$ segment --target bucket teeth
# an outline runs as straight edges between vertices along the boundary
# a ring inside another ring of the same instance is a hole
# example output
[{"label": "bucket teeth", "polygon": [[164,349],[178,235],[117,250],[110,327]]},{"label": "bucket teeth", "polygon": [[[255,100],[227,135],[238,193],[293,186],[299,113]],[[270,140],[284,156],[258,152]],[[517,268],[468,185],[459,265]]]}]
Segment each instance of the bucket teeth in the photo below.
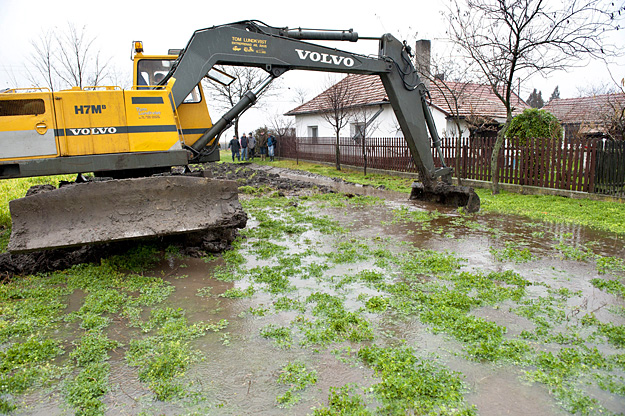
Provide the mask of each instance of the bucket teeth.
[{"label": "bucket teeth", "polygon": [[134,239],[178,234],[223,228],[244,228],[247,218],[239,202],[236,182],[185,176],[161,176],[154,177],[104,181],[68,185],[54,190],[41,192],[9,202],[13,224],[8,250],[13,253]]}]

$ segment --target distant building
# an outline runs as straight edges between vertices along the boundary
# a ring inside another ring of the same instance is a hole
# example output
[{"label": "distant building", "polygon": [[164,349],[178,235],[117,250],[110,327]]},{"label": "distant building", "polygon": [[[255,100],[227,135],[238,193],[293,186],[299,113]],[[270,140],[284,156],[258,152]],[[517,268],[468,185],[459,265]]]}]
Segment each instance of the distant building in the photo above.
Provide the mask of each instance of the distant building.
[{"label": "distant building", "polygon": [[[439,136],[456,135],[455,115],[460,120],[460,127],[463,136],[496,134],[498,126],[506,120],[506,109],[489,86],[471,83],[460,83],[438,80],[434,80],[429,86],[431,101],[430,107]],[[353,92],[348,110],[352,117],[350,121],[340,133],[340,137],[356,137],[360,128],[357,113],[369,108],[369,115],[382,111],[372,124],[374,128],[367,128],[367,135],[371,137],[390,137],[403,136],[379,76],[375,75],[349,75],[337,83],[348,83]],[[289,111],[285,115],[295,117],[296,136],[301,137],[333,137],[335,133],[332,126],[320,115],[329,110],[327,98],[330,88],[309,101]],[[529,106],[514,93],[515,106],[514,115],[521,112]],[[454,100],[455,96],[458,100],[457,109]]]},{"label": "distant building", "polygon": [[605,94],[586,97],[550,100],[543,108],[553,114],[562,124],[566,138],[578,137],[582,138],[607,137],[623,141],[623,129],[625,125],[625,93]]}]

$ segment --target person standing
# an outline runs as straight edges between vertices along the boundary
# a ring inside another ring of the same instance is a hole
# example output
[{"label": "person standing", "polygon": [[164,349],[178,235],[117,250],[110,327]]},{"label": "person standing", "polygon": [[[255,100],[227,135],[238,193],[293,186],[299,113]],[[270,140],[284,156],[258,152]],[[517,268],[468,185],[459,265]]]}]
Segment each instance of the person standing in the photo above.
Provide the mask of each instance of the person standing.
[{"label": "person standing", "polygon": [[251,131],[248,135],[248,142],[249,156],[251,160],[254,160],[256,148],[256,140],[252,134]]},{"label": "person standing", "polygon": [[265,132],[261,132],[259,137],[258,144],[260,151],[261,161],[265,161],[268,150],[267,145],[267,138],[265,134],[267,134]]},{"label": "person standing", "polygon": [[240,155],[239,153],[240,149],[240,145],[236,135],[235,134],[228,145],[228,149],[230,149],[232,153],[232,160],[234,163],[235,159],[235,155],[237,158],[237,160],[240,160]]},{"label": "person standing", "polygon": [[270,159],[270,161],[274,161],[274,157],[275,147],[277,143],[277,142],[276,138],[272,135],[270,135],[267,142],[268,148],[268,152]]},{"label": "person standing", "polygon": [[241,160],[248,160],[248,138],[247,138],[244,133],[241,137],[240,141],[241,149]]}]

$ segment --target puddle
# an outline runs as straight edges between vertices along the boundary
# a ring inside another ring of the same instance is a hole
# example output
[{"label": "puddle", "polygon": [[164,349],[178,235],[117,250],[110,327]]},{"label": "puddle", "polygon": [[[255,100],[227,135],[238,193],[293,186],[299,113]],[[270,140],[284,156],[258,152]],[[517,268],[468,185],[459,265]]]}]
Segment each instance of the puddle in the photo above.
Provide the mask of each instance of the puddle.
[{"label": "puddle", "polygon": [[[328,282],[366,270],[380,270],[371,259],[343,264],[329,264],[321,280],[296,276],[291,279],[292,291],[276,294],[267,291],[268,283],[252,282],[253,268],[276,265],[277,256],[260,260],[252,247],[253,239],[247,239],[241,252],[245,258],[241,281],[227,282],[214,279],[216,269],[224,264],[221,258],[207,263],[199,258],[164,262],[153,272],[175,286],[175,291],[159,306],[183,309],[189,322],[228,320],[228,327],[218,332],[209,332],[191,343],[205,358],[189,369],[185,379],[200,399],[166,403],[157,401],[145,384],[138,381],[137,369],[126,364],[122,347],[111,354],[110,392],[104,398],[109,414],[135,415],[140,413],[170,415],[194,412],[219,415],[302,415],[311,413],[313,408],[327,405],[330,388],[351,383],[357,384],[362,392],[378,381],[371,370],[358,362],[344,362],[345,353],[332,353],[337,348],[353,347],[355,351],[370,342],[344,342],[324,346],[298,345],[303,336],[295,329],[300,312],[296,310],[274,311],[275,303],[282,297],[301,302],[320,289],[343,299],[345,309],[351,312],[363,309],[363,300],[381,293],[371,286],[355,283],[340,289],[331,289]],[[608,305],[623,306],[623,300],[594,288],[589,280],[600,277],[593,261],[564,260],[554,246],[561,240],[574,247],[593,242],[592,249],[596,254],[625,258],[625,250],[613,236],[581,227],[545,224],[517,217],[480,214],[465,217],[437,206],[441,216],[426,222],[399,221],[394,213],[432,210],[430,204],[410,202],[404,194],[333,182],[338,191],[382,197],[386,202],[376,205],[315,208],[318,215],[328,215],[350,230],[347,238],[391,250],[398,253],[410,246],[440,252],[447,251],[464,260],[462,267],[464,271],[485,273],[512,270],[538,285],[527,287],[531,297],[545,296],[547,285],[555,290],[563,288],[580,293],[566,304],[572,322],[587,313],[594,312],[600,321],[622,325],[625,321],[608,311]],[[436,360],[461,374],[468,389],[466,400],[477,407],[478,415],[566,415],[545,385],[524,381],[522,367],[479,363],[463,358],[461,345],[446,334],[435,334],[415,317],[396,317],[389,313],[365,313],[374,331],[376,345],[392,344],[402,340],[423,356],[435,356]],[[284,254],[302,258],[301,268],[328,262],[322,255],[335,251],[336,238],[308,230],[296,240],[271,241],[287,248]],[[275,400],[290,388],[277,382],[282,368],[291,361],[300,361],[317,374],[317,383],[298,393],[300,400],[290,407],[279,407]],[[515,304],[504,302],[497,307],[486,306],[471,310],[473,315],[506,327],[506,337],[518,338],[523,331],[535,328],[531,321],[511,312]],[[269,325],[292,327],[295,338],[291,348],[280,348],[274,341],[261,335],[261,330]],[[53,398],[34,400],[31,394],[27,407],[16,414],[65,414]],[[534,257],[528,262],[501,261],[495,258],[491,249],[502,250],[507,243],[514,243],[518,249],[527,248]],[[115,320],[108,329],[110,336],[125,343],[138,334]],[[625,406],[614,394],[593,392],[610,411],[625,412]],[[256,290],[250,298],[235,299],[219,296],[235,288],[246,290],[251,284]],[[68,312],[78,310],[85,293],[77,291],[70,298]],[[318,256],[305,255],[305,249],[315,247]],[[247,227],[256,227],[259,223],[252,218]],[[306,177],[309,182],[322,179]]]}]

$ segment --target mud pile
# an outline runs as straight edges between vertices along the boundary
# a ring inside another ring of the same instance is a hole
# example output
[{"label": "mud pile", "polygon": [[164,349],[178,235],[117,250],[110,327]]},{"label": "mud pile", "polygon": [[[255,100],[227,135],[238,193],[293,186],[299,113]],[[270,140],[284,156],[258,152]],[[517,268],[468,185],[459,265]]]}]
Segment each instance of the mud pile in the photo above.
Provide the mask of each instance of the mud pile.
[{"label": "mud pile", "polygon": [[[314,190],[314,191],[324,193],[331,193],[336,191],[332,187],[324,185],[317,184],[311,181],[292,179],[283,176],[278,173],[288,171],[288,169],[274,168],[264,165],[256,165],[249,163],[241,163],[237,164],[229,163],[207,163],[195,169],[201,169],[207,177],[236,181],[241,186],[248,186],[256,188],[268,187],[279,191],[286,195],[297,195]],[[310,177],[319,176],[303,171],[298,171],[297,176]]]},{"label": "mud pile", "polygon": [[[0,274],[7,276],[18,274],[30,274],[64,269],[80,263],[95,262],[113,255],[122,254],[139,243],[135,240],[98,244],[80,245],[76,247],[34,251],[22,254],[0,253]],[[300,180],[284,178],[279,174],[250,164],[211,163],[193,167],[192,172],[174,171],[166,176],[201,176],[214,179],[235,181],[239,187],[244,186],[273,189],[284,195],[295,195],[310,192],[334,192],[331,187]],[[155,237],[148,237],[141,239],[141,243],[154,245],[163,249],[171,245],[177,246],[184,255],[199,257],[209,253],[217,253],[228,249],[239,234],[238,229],[246,227],[247,215],[242,215],[236,215],[231,223],[223,226],[197,232]],[[28,194],[40,194],[55,188],[48,185],[39,185]]]}]

